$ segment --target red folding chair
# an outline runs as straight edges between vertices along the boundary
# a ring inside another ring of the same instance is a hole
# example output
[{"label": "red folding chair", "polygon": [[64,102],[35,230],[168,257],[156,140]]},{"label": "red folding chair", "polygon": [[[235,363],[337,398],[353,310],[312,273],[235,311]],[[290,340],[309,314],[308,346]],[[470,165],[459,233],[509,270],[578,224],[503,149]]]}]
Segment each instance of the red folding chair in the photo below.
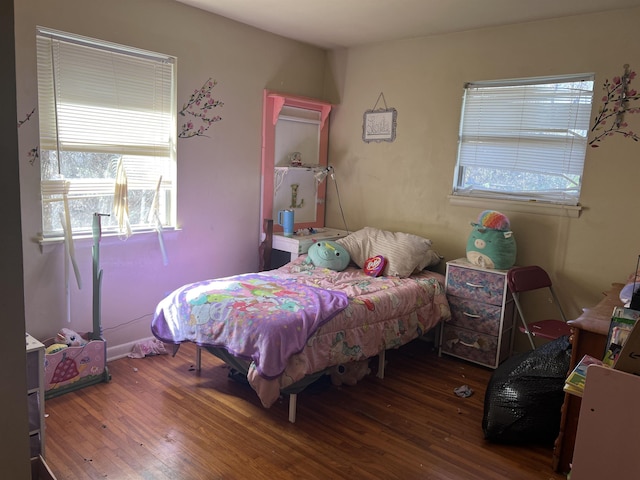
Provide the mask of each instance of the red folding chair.
[{"label": "red folding chair", "polygon": [[[539,337],[552,340],[556,339],[564,335],[570,335],[570,327],[567,323],[567,319],[558,300],[558,298],[553,288],[552,283],[546,271],[538,266],[525,266],[521,267],[514,267],[509,270],[507,274],[508,285],[511,292],[522,324],[519,329],[528,336],[532,349],[536,349],[533,337]],[[556,306],[561,320],[557,319],[546,319],[533,322],[527,322],[520,301],[520,294],[524,292],[528,292],[541,289],[548,289],[552,296],[554,305]]]}]

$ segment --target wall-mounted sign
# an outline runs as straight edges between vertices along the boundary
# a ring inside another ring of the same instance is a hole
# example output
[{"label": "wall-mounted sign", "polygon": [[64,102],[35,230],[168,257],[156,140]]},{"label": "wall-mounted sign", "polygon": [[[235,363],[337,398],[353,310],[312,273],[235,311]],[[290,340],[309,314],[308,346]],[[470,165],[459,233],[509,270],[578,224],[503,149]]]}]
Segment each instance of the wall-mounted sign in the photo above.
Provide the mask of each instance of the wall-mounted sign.
[{"label": "wall-mounted sign", "polygon": [[[365,111],[363,118],[363,132],[362,137],[364,142],[377,142],[384,141],[393,142],[396,136],[397,110],[394,108],[388,108],[382,92],[381,92],[373,109]],[[384,103],[384,108],[376,108],[381,98]]]}]

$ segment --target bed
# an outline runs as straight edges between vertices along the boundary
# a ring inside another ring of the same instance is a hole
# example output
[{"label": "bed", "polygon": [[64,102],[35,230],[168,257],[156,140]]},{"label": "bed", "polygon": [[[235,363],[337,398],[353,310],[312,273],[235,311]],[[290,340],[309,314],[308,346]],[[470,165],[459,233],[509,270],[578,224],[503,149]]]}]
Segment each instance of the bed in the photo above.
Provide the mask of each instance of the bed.
[{"label": "bed", "polygon": [[[178,346],[185,341],[198,345],[198,357],[204,349],[217,356],[246,378],[264,406],[268,408],[283,394],[289,395],[289,420],[295,423],[297,394],[313,381],[341,366],[379,356],[378,377],[384,376],[384,352],[412,341],[450,318],[450,312],[444,291],[444,275],[424,268],[439,262],[440,258],[431,248],[431,241],[414,236],[406,237],[424,243],[415,253],[395,233],[363,229],[342,239],[354,262],[341,272],[315,266],[303,255],[278,269],[198,282],[182,286],[167,296],[158,304],[151,326],[153,334],[163,342]],[[373,249],[382,252],[388,260],[383,276],[373,277],[365,274],[358,264]],[[384,242],[370,241],[379,232],[391,235],[392,248]],[[396,260],[409,254],[417,258],[419,263],[402,265]]]}]

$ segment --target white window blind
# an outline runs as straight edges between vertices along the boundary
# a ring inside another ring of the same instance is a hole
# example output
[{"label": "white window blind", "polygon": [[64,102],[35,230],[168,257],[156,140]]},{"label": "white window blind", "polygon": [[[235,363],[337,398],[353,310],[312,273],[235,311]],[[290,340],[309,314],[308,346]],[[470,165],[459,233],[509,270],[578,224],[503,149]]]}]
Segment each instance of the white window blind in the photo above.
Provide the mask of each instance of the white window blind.
[{"label": "white window blind", "polygon": [[578,204],[587,143],[593,92],[593,75],[582,74],[550,78],[536,78],[470,83],[466,85],[460,126],[458,159],[454,181],[454,195],[489,196],[499,198],[532,199],[569,204]]},{"label": "white window blind", "polygon": [[[176,137],[175,58],[164,55],[48,29],[37,27],[37,48],[41,170],[43,210],[43,236],[60,236],[62,228],[59,218],[65,200],[68,204],[74,233],[90,232],[93,213],[112,213],[117,164],[122,160],[128,184],[131,228],[135,231],[155,226],[158,219],[163,226],[175,226],[175,141]],[[103,232],[118,228],[116,218],[103,218]],[[159,205],[156,216],[151,210],[154,203]]]}]

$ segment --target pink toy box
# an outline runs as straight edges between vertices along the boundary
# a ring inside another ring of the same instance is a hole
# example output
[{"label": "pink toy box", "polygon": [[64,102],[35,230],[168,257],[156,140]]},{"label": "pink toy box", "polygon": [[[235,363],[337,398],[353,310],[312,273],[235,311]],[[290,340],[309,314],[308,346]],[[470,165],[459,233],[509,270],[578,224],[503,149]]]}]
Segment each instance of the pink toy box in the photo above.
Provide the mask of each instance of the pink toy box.
[{"label": "pink toy box", "polygon": [[[82,334],[87,342],[84,346],[71,346],[51,354],[45,354],[45,399],[50,398],[90,385],[102,382],[107,382],[111,379],[106,364],[106,342],[102,340],[88,340],[88,335]],[[50,338],[43,342],[46,348],[56,342],[56,338]]]},{"label": "pink toy box", "polygon": [[[81,346],[76,346],[72,343],[66,342],[69,346],[53,353],[45,353],[45,380],[45,400],[71,391],[102,382],[109,382],[111,378],[106,363],[106,342],[102,336],[100,306],[101,308],[101,295],[102,271],[99,266],[99,247],[101,236],[101,214],[94,212],[92,230],[94,244],[92,251],[93,269],[92,286],[93,302],[92,309],[93,331],[79,335],[87,342]],[[58,338],[49,338],[42,343],[47,347],[60,342]]]}]

